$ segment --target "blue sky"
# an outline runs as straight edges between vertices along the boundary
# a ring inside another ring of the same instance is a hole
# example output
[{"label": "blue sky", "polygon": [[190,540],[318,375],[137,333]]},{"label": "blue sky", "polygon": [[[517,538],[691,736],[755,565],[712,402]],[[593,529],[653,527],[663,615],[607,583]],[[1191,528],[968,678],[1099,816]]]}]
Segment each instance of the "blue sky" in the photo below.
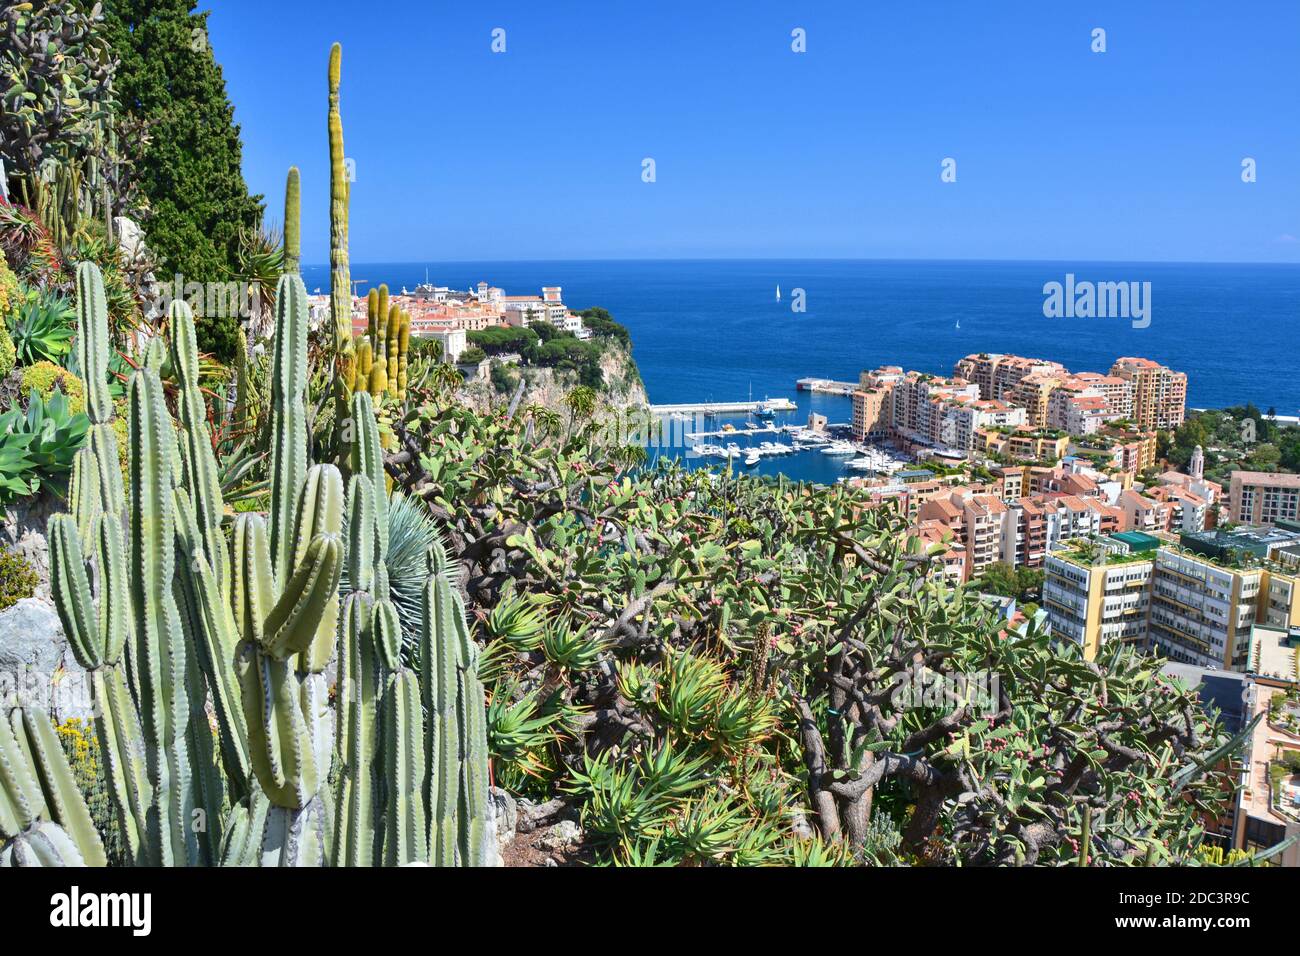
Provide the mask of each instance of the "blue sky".
[{"label": "blue sky", "polygon": [[[342,107],[348,156],[357,164],[350,221],[354,261],[736,257],[999,258],[1300,262],[1300,4],[1297,0],[1094,2],[932,0],[928,2],[568,2],[216,0],[208,22],[243,132],[245,175],[279,221],[285,169],[295,163],[303,170],[304,260],[323,263],[328,251],[326,68],[330,42],[344,43]],[[806,29],[807,53],[791,52],[791,30]],[[957,182],[941,183],[940,163],[957,160]],[[1105,28],[1107,52],[1091,52],[1091,31]],[[1257,182],[1240,181],[1245,157],[1257,162]],[[506,53],[491,52],[493,29],[505,29]],[[645,157],[656,162],[656,183],[640,179]]]}]

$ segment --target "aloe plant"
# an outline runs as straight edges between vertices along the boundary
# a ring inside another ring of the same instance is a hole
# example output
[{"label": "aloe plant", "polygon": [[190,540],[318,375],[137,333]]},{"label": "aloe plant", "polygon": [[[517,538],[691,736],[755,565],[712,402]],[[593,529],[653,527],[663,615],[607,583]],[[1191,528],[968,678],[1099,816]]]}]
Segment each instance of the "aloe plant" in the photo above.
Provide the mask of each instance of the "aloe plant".
[{"label": "aloe plant", "polygon": [[63,297],[53,293],[41,293],[33,291],[29,293],[16,309],[9,325],[9,332],[15,347],[18,365],[30,365],[40,361],[58,361],[70,351],[73,332],[71,322],[73,313],[70,303]]}]

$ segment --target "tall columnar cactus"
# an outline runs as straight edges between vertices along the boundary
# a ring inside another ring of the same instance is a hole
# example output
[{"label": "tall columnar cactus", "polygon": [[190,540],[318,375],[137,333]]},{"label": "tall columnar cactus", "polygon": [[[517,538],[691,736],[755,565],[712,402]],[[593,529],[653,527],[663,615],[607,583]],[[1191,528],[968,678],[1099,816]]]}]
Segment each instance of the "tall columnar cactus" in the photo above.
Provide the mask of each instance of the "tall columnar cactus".
[{"label": "tall columnar cactus", "polygon": [[[164,404],[157,372],[145,367],[133,376],[128,391],[128,495],[123,509],[111,496],[73,495],[74,514],[52,516],[49,525],[52,593],[75,656],[91,675],[96,702],[96,727],[108,767],[110,787],[133,861],[157,865],[190,865],[214,862],[223,797],[204,705],[207,691],[196,651],[196,638],[181,615],[174,583],[178,537],[189,534],[193,551],[202,559],[205,538],[192,511],[184,481],[200,474],[191,449],[181,451]],[[104,385],[98,369],[107,369],[106,340],[92,331],[103,322],[102,278],[94,267],[79,268],[83,332],[88,391]],[[111,488],[119,467],[115,445],[90,443],[78,455],[76,480],[80,488]],[[219,572],[208,573],[215,593]],[[178,523],[177,505],[185,512]]]},{"label": "tall columnar cactus", "polygon": [[369,292],[367,304],[368,321],[366,334],[356,343],[357,362],[354,376],[350,384],[352,389],[368,391],[377,405],[387,397],[404,397],[410,327],[410,315],[395,304],[390,304],[388,286],[383,285]]},{"label": "tall columnar cactus", "polygon": [[352,337],[351,286],[348,242],[349,222],[350,184],[344,147],[342,123],[339,107],[339,92],[341,68],[341,46],[335,42],[330,53],[328,76],[329,101],[328,128],[330,156],[330,217],[331,315],[334,331],[336,421],[345,419],[354,372],[355,356]]},{"label": "tall columnar cactus", "polygon": [[291,167],[287,174],[285,198],[284,227],[284,269],[287,274],[300,272],[300,175],[297,167]]},{"label": "tall columnar cactus", "polygon": [[0,716],[0,866],[106,866],[106,854],[49,718],[39,710],[15,708],[6,716]]},{"label": "tall columnar cactus", "polygon": [[[382,285],[369,291],[367,305],[367,331],[356,344],[356,358],[353,377],[348,384],[351,391],[367,391],[373,400],[382,448],[392,451],[396,444],[396,438],[384,404],[389,397],[403,398],[409,339],[410,317],[395,304],[390,304],[388,286]],[[389,484],[380,474],[377,478],[384,481],[385,489]]]},{"label": "tall columnar cactus", "polygon": [[431,726],[425,742],[427,772],[424,790],[428,814],[430,861],[436,865],[487,866],[489,849],[487,835],[488,768],[483,689],[478,677],[478,649],[470,637],[460,596],[450,583],[451,572],[444,550],[436,544],[428,554],[429,578],[425,587],[425,613],[420,645],[424,702]]},{"label": "tall columnar cactus", "polygon": [[[243,512],[232,522],[222,499],[198,374],[193,317],[183,303],[170,311],[171,342],[155,339],[129,385],[128,482],[123,490],[107,386],[108,328],[102,278],[92,264],[78,268],[79,357],[86,376],[91,437],[74,462],[70,512],[49,521],[52,593],[75,656],[90,674],[96,700],[96,728],[131,862],[150,864],[372,865],[417,862],[476,865],[486,861],[487,780],[483,696],[476,674],[476,649],[441,551],[430,554],[427,604],[440,610],[436,621],[427,613],[419,674],[402,659],[399,622],[387,579],[388,507],[380,432],[370,391],[358,388],[336,418],[339,463],[350,477],[346,497],[340,467],[309,461],[306,291],[298,273],[286,273],[277,287],[270,390],[270,500],[267,515]],[[7,741],[0,738],[0,832],[11,859],[75,859],[64,832],[84,861],[96,859],[72,800],[60,797],[46,810],[34,808],[30,775],[19,780]],[[337,108],[338,47],[331,57],[332,198],[340,200],[332,217],[336,292],[347,293],[346,196]],[[401,380],[404,321],[393,309],[376,314],[375,346],[386,378],[395,351]],[[336,735],[325,672],[337,649],[340,658]],[[176,422],[169,417],[159,373],[169,365],[178,383]],[[217,718],[218,758],[205,708],[210,698]],[[346,560],[350,590],[341,604],[339,581]],[[343,363],[335,383],[351,383],[351,365]],[[326,780],[338,765],[337,804]]]}]

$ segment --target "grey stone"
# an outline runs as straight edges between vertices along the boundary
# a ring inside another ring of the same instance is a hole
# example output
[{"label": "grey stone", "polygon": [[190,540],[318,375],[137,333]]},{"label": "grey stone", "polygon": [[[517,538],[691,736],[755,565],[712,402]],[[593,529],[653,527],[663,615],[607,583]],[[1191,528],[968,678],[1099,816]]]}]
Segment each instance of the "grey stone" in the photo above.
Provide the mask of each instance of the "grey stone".
[{"label": "grey stone", "polygon": [[541,804],[536,803],[526,798],[521,798],[517,805],[517,833],[529,833],[544,826],[561,813],[568,809],[563,799],[557,798]]},{"label": "grey stone", "polygon": [[542,848],[551,851],[565,849],[579,842],[582,838],[582,830],[575,821],[564,820],[549,827],[537,844]]},{"label": "grey stone", "polygon": [[66,504],[51,494],[44,493],[32,498],[21,499],[10,505],[0,523],[0,544],[11,552],[20,556],[30,565],[37,575],[37,582],[32,596],[49,600],[49,561],[45,530],[50,516],[66,510]]},{"label": "grey stone", "polygon": [[0,702],[39,707],[60,720],[75,717],[88,719],[94,715],[89,677],[69,649],[57,614],[50,604],[38,598],[24,598],[0,613]]},{"label": "grey stone", "polygon": [[502,850],[512,842],[516,836],[519,812],[517,802],[510,794],[498,787],[491,787],[489,793],[490,807],[495,826],[497,850]]}]

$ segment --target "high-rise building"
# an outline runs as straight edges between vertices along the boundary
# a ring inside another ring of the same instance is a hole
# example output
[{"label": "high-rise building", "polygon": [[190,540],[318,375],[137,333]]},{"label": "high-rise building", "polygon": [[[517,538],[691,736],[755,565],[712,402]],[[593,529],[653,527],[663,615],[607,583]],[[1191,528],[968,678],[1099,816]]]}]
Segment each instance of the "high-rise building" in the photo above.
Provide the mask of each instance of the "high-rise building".
[{"label": "high-rise building", "polygon": [[1116,360],[1110,371],[1110,375],[1128,382],[1132,389],[1132,420],[1145,429],[1173,430],[1185,421],[1187,377],[1185,373],[1174,371],[1149,359],[1134,357],[1123,357]]},{"label": "high-rise building", "polygon": [[1234,522],[1253,525],[1271,526],[1280,521],[1300,521],[1300,475],[1291,474],[1239,471],[1233,471],[1231,477],[1229,496],[1229,517]]},{"label": "high-rise building", "polygon": [[979,389],[980,398],[986,400],[1011,400],[1011,395],[1021,381],[1031,375],[1068,375],[1065,367],[1053,361],[1007,354],[989,353],[974,353],[959,360],[954,367],[954,377],[976,385]]},{"label": "high-rise building", "polygon": [[1145,644],[1153,562],[1144,552],[1131,556],[1107,557],[1104,552],[1094,561],[1075,552],[1057,552],[1047,556],[1044,566],[1043,601],[1053,635],[1081,644],[1088,660],[1094,659],[1103,644],[1117,641],[1137,645]]}]

